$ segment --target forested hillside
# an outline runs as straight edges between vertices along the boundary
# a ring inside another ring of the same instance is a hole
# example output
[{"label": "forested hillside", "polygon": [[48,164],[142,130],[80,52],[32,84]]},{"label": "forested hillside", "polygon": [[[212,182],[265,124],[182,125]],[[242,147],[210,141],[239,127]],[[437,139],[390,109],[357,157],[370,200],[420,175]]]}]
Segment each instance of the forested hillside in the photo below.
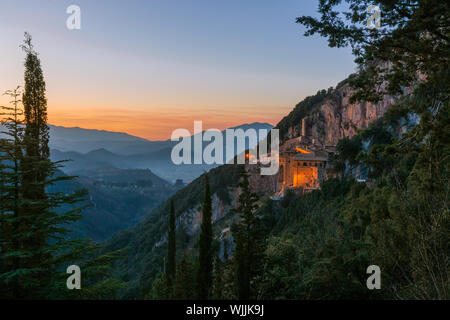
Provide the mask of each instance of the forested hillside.
[{"label": "forested hillside", "polygon": [[[127,290],[124,294],[126,298],[141,297],[146,294],[145,290],[150,287],[152,282],[164,267],[164,258],[167,248],[169,201],[165,201],[150,213],[144,221],[133,228],[121,232],[113,236],[106,244],[106,250],[127,248],[126,257],[117,263],[117,274],[129,284]],[[195,242],[197,234],[190,230],[194,223],[198,223],[198,211],[191,208],[200,208],[203,199],[204,175],[202,175],[187,186],[173,195],[170,199],[176,203],[175,212],[177,219],[177,247],[183,250],[196,246]],[[208,174],[211,186],[211,192],[225,206],[230,206],[234,204],[232,197],[232,190],[236,188],[243,168],[238,165],[226,165],[211,170]],[[216,230],[216,235],[220,234],[220,230]],[[217,221],[224,217],[218,217]]]},{"label": "forested hillside", "polygon": [[[154,208],[169,197],[183,186],[170,183],[153,174],[150,170],[108,168],[93,170],[84,170],[82,175],[73,180],[59,182],[48,188],[49,192],[61,192],[68,194],[84,188],[89,192],[89,196],[84,203],[88,206],[82,212],[83,218],[72,225],[70,238],[87,238],[97,241],[104,241],[117,232],[133,226],[144,218]],[[63,172],[59,172],[61,176],[66,176]],[[66,211],[70,206],[64,208]]]},{"label": "forested hillside", "polygon": [[[335,167],[339,177],[324,182],[319,190],[300,197],[289,191],[281,201],[275,201],[261,195],[257,212],[261,219],[260,229],[265,233],[264,268],[259,277],[257,299],[303,299],[420,298],[445,297],[448,293],[448,268],[446,264],[450,242],[449,233],[450,222],[448,212],[448,163],[441,166],[439,180],[429,180],[427,169],[423,167],[420,149],[416,147],[400,152],[395,151],[401,132],[414,133],[417,127],[407,114],[394,108],[357,135],[338,141]],[[164,268],[164,260],[167,250],[166,238],[169,207],[166,201],[136,228],[117,234],[107,245],[108,250],[129,247],[127,257],[118,266],[118,274],[129,284],[124,298],[148,297],[156,277]],[[195,250],[198,233],[189,232],[190,220],[184,220],[180,217],[200,203],[202,196],[202,176],[171,198],[175,204],[177,216],[177,241],[178,259],[195,271]],[[226,165],[210,171],[211,194],[217,194],[224,203],[234,203],[230,209],[238,204],[235,191],[243,167]],[[228,289],[223,289],[221,298],[234,299],[238,298],[233,275],[233,260],[224,258],[221,230],[237,221],[238,214],[229,209],[223,218],[214,220],[214,246],[223,261],[222,273],[223,281],[228,281]],[[374,264],[380,266],[386,290],[381,292],[366,290],[366,267]],[[348,169],[349,164],[370,168],[367,182],[356,182]],[[441,139],[447,139],[448,131],[442,129]],[[435,267],[431,270],[425,269],[425,264]],[[424,181],[434,186],[424,188]],[[442,119],[448,121],[447,110]],[[449,152],[447,145],[442,151]]]},{"label": "forested hillside", "polygon": [[[307,118],[311,135],[324,145],[336,145],[336,152],[333,157],[334,177],[323,182],[320,189],[304,195],[288,192],[281,201],[272,201],[266,194],[253,194],[248,176],[234,166],[225,165],[210,173],[211,182],[221,175],[224,179],[210,189],[205,178],[203,191],[200,178],[172,198],[178,216],[189,207],[198,213],[202,210],[201,226],[196,233],[187,236],[182,225],[175,226],[179,236],[176,248],[177,262],[169,262],[168,270],[173,270],[176,263],[176,274],[168,274],[164,265],[175,254],[172,237],[164,241],[166,231],[173,232],[175,227],[168,224],[170,210],[167,202],[152,213],[145,223],[116,237],[107,245],[108,250],[129,247],[127,258],[118,265],[118,275],[128,283],[127,298],[179,299],[204,298],[206,285],[208,299],[445,299],[450,297],[449,260],[450,244],[449,179],[450,157],[449,56],[448,4],[440,1],[431,1],[414,4],[402,2],[378,2],[384,14],[382,29],[368,29],[362,25],[366,19],[365,1],[353,0],[347,20],[343,20],[335,1],[322,1],[319,5],[320,18],[304,16],[296,20],[306,27],[306,37],[317,33],[327,38],[331,47],[352,46],[360,71],[333,89],[324,90],[298,104],[294,110],[276,126],[281,132],[282,141],[299,135],[302,119]],[[221,232],[221,220],[207,219],[214,210],[214,194],[219,190],[227,190],[233,204],[224,216],[232,227]],[[381,271],[382,283],[379,290],[369,290],[366,282],[368,266],[378,266]],[[353,177],[354,168],[363,168],[367,174],[367,180],[358,182]],[[206,257],[202,249],[208,247],[204,241],[210,241],[213,252]],[[197,193],[193,204],[186,194],[188,189]],[[195,208],[204,191],[203,209]],[[199,276],[199,270],[208,270],[208,276]],[[211,237],[210,224],[216,228]],[[139,268],[127,272],[133,265]]]}]

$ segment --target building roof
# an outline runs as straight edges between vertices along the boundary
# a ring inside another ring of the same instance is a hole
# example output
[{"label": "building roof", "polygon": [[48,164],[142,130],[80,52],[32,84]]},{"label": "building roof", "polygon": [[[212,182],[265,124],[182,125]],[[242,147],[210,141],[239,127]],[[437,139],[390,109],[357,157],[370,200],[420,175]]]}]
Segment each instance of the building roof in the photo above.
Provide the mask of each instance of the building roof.
[{"label": "building roof", "polygon": [[328,156],[326,155],[319,155],[314,152],[315,153],[307,154],[298,154],[294,155],[294,160],[298,160],[303,161],[303,160],[310,161],[326,161],[328,160]]}]

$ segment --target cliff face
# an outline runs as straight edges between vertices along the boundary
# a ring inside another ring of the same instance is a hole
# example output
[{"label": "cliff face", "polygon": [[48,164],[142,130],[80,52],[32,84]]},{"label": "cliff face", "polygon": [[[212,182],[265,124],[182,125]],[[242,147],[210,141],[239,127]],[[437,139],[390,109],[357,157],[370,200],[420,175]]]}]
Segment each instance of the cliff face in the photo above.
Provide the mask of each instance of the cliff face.
[{"label": "cliff face", "polygon": [[[215,192],[212,196],[212,222],[214,223],[223,218],[231,209],[236,208],[238,195],[237,194],[237,188],[230,188],[229,194],[230,192],[231,203],[226,203],[219,198]],[[199,202],[194,208],[185,211],[181,213],[178,219],[180,221],[182,220],[187,229],[187,232],[191,237],[201,230],[200,229],[202,216],[202,207]]]},{"label": "cliff face", "polygon": [[[340,139],[353,136],[358,130],[366,128],[373,121],[381,117],[385,112],[394,102],[394,98],[390,96],[385,96],[379,103],[363,102],[350,103],[350,98],[355,92],[348,84],[344,84],[333,90],[323,94],[317,99],[318,101],[309,105],[303,105],[300,103],[288,116],[283,119],[277,127],[283,126],[283,129],[280,138],[282,142],[302,135],[302,131],[311,139],[314,144],[319,144],[325,146],[335,146]],[[303,130],[302,123],[307,127]]]}]

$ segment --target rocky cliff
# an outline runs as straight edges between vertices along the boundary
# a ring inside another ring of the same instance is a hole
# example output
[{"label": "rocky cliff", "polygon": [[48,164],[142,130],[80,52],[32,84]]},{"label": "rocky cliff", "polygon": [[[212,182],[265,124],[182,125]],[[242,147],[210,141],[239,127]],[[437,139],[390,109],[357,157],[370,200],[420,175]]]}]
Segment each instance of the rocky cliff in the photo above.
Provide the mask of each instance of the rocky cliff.
[{"label": "rocky cliff", "polygon": [[373,121],[381,117],[385,112],[394,102],[394,98],[390,96],[385,96],[379,103],[363,102],[350,103],[350,99],[355,92],[345,80],[334,89],[323,90],[299,103],[290,114],[283,118],[277,126],[280,130],[280,139],[282,143],[288,140],[300,136],[303,132],[315,144],[319,144],[325,146],[335,146],[340,139],[353,136],[358,130],[366,128]]}]

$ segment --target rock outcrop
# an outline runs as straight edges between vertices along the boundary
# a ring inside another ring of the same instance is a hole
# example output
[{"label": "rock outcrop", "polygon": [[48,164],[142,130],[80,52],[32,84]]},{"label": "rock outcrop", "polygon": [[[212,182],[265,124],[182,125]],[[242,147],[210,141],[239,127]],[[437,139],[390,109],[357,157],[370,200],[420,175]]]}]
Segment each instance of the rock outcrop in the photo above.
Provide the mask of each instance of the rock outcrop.
[{"label": "rock outcrop", "polygon": [[[325,146],[335,146],[340,139],[353,136],[357,131],[368,127],[369,123],[383,116],[385,112],[394,102],[393,96],[384,96],[379,103],[365,102],[350,103],[350,99],[355,92],[346,82],[324,96],[319,102],[314,104],[307,112],[296,108],[284,119],[280,123],[277,127],[285,121],[284,125],[288,127],[284,131],[284,135],[280,137],[282,142],[302,135],[303,130],[313,143]],[[293,114],[303,111],[304,115],[300,116]],[[306,128],[302,128],[302,122],[306,124]],[[305,121],[301,121],[304,117]]]}]

